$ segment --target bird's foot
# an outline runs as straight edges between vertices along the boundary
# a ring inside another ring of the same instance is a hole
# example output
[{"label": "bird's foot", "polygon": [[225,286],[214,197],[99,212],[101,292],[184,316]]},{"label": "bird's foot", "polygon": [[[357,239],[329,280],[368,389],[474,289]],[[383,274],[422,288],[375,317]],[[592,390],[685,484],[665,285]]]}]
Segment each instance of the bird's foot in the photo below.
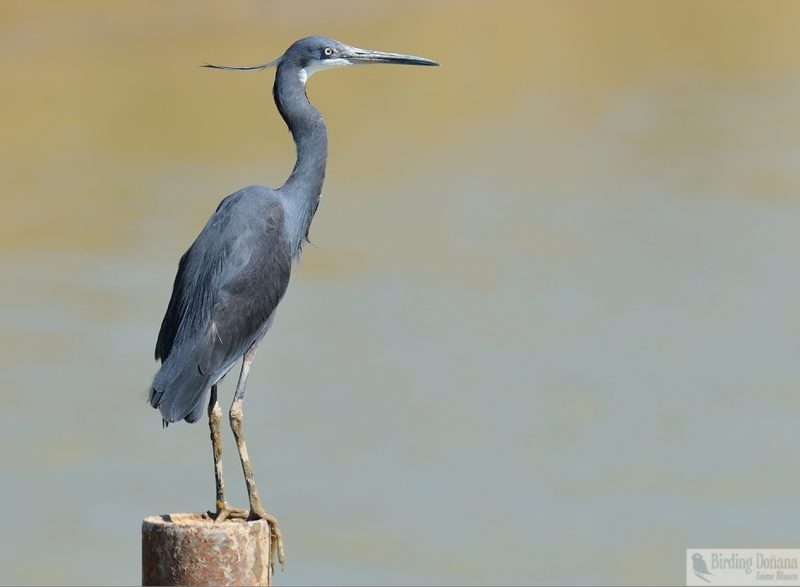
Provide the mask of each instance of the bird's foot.
[{"label": "bird's foot", "polygon": [[266,521],[269,525],[271,534],[270,547],[269,563],[271,574],[274,574],[276,557],[280,565],[282,570],[285,570],[285,557],[282,536],[278,526],[278,522],[275,517],[267,513],[261,505],[257,504],[251,504],[251,508],[247,519],[250,521],[261,519]]},{"label": "bird's foot", "polygon": [[216,512],[209,511],[208,515],[213,519],[215,523],[221,523],[228,519],[244,519],[248,518],[249,513],[246,509],[231,507],[225,502],[218,502]]}]

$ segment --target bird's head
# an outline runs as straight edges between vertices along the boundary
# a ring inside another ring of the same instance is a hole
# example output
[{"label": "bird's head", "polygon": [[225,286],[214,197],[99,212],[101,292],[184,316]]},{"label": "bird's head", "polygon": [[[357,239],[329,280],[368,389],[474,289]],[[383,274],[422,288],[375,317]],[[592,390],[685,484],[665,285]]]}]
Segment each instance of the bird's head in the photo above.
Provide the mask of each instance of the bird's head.
[{"label": "bird's head", "polygon": [[330,38],[319,36],[311,36],[299,40],[292,44],[280,58],[262,65],[247,67],[233,67],[205,64],[206,67],[231,70],[261,70],[274,65],[282,67],[291,67],[296,69],[300,78],[304,82],[314,73],[321,70],[353,65],[381,63],[430,66],[439,66],[437,62],[425,58],[409,55],[362,49],[350,46]]}]

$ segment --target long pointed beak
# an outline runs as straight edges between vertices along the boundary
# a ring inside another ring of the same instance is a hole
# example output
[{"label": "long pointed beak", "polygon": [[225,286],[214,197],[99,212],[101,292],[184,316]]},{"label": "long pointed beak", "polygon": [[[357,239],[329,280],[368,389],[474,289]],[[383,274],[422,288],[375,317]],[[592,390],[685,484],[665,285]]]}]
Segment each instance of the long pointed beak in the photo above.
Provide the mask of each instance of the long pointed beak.
[{"label": "long pointed beak", "polygon": [[363,64],[382,63],[411,65],[428,66],[439,66],[438,62],[425,58],[417,56],[361,49],[354,47],[348,47],[343,57],[354,64]]}]

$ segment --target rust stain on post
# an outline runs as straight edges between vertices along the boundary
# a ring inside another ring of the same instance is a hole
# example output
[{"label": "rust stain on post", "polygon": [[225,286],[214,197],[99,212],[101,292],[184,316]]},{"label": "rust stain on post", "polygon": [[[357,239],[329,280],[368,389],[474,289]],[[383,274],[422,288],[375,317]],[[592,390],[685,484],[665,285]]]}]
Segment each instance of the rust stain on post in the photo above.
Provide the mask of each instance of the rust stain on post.
[{"label": "rust stain on post", "polygon": [[270,531],[268,523],[262,520],[247,522],[236,518],[216,525],[207,515],[193,514],[170,514],[162,516],[150,516],[144,519],[142,526],[142,582],[143,586],[156,585],[270,585],[269,567]]}]

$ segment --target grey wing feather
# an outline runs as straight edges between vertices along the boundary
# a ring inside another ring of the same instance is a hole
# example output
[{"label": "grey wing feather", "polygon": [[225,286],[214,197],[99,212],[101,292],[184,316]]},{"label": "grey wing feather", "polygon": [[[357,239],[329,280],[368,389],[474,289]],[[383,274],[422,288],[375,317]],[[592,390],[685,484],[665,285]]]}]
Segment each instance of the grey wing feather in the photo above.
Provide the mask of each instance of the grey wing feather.
[{"label": "grey wing feather", "polygon": [[232,195],[223,202],[190,249],[181,259],[172,294],[154,352],[163,364],[154,379],[150,395],[150,404],[160,409],[166,423],[179,420],[196,421],[201,416],[208,391],[266,331],[276,308],[288,285],[291,267],[291,255],[285,228],[283,207],[278,199],[253,198],[251,192],[244,190]]},{"label": "grey wing feather", "polygon": [[181,308],[182,296],[182,292],[186,286],[186,262],[190,252],[189,250],[181,257],[174,282],[171,297],[164,317],[162,321],[155,348],[155,359],[164,362],[168,357],[174,341],[177,330],[180,324],[180,317],[183,313]]}]

